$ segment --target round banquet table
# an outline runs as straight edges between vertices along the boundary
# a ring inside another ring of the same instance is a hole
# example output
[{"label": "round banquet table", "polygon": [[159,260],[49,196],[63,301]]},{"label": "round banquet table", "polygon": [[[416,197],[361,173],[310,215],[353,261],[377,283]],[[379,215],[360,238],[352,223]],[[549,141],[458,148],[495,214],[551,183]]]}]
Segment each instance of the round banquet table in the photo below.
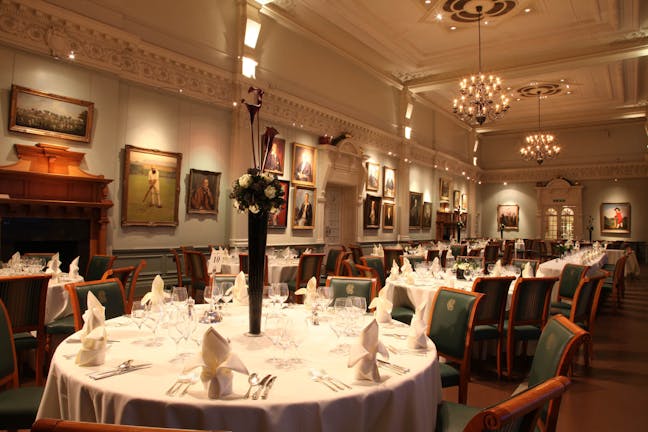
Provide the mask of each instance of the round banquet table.
[{"label": "round banquet table", "polygon": [[[268,338],[244,336],[248,321],[246,307],[230,306],[223,321],[212,326],[231,341],[232,351],[237,353],[250,371],[260,375],[273,374],[278,376],[267,400],[242,399],[248,387],[247,376],[234,372],[233,394],[221,399],[208,399],[202,382],[195,383],[184,397],[170,397],[164,393],[175,381],[183,366],[170,361],[175,355],[175,345],[166,337],[161,346],[147,346],[145,340],[151,337],[151,332],[137,330],[124,316],[107,322],[108,338],[115,341],[106,352],[106,363],[100,367],[79,367],[72,356],[79,348],[78,343],[62,343],[55,352],[37,418],[59,418],[68,420],[178,428],[297,432],[302,431],[388,431],[401,430],[430,432],[435,428],[437,405],[442,399],[438,357],[432,343],[425,356],[403,353],[389,357],[393,363],[408,367],[412,371],[400,376],[380,367],[381,383],[355,380],[353,369],[347,367],[348,356],[330,353],[337,341],[327,323],[330,318],[324,315],[320,326],[308,326],[308,336],[299,350],[303,362],[282,369],[267,361],[274,351]],[[151,362],[152,367],[96,381],[86,375],[90,372],[112,368],[127,359],[133,359],[134,363]],[[309,374],[311,368],[323,368],[331,375],[350,385],[353,389],[334,392],[320,383],[312,381]],[[396,348],[405,348],[407,342],[386,334],[407,334],[408,328],[399,324],[380,325],[381,341]],[[291,307],[284,310],[298,326],[309,314],[303,307]],[[181,348],[199,351],[196,342]],[[197,331],[201,335],[208,326],[202,323]],[[342,338],[343,342],[356,343],[355,338]]]},{"label": "round banquet table", "polygon": [[[297,272],[299,263],[299,259],[269,258],[268,265],[268,282],[271,283],[286,282],[296,279]],[[227,260],[222,263],[221,268],[221,272],[225,274],[238,274],[240,270],[238,259],[236,260]]]},{"label": "round banquet table", "polygon": [[65,284],[83,282],[83,276],[70,277],[68,273],[62,273],[56,279],[52,278],[48,285],[45,310],[45,317],[44,321],[46,324],[65,316],[71,315],[73,311],[69,299],[69,294],[65,288]]}]

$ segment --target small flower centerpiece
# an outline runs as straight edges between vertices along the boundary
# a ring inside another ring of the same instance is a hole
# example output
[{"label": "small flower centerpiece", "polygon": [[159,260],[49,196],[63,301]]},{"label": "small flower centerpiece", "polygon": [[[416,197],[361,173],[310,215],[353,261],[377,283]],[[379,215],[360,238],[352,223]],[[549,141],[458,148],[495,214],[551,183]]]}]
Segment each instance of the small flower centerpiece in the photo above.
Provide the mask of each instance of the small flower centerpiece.
[{"label": "small flower centerpiece", "polygon": [[472,262],[466,261],[460,261],[453,264],[453,268],[456,272],[456,278],[459,279],[465,279],[465,274],[467,270],[472,271],[478,269],[474,266]]},{"label": "small flower centerpiece", "polygon": [[267,234],[268,216],[279,211],[281,207],[285,202],[283,190],[275,175],[262,171],[274,138],[279,132],[272,127],[266,127],[264,134],[260,135],[259,125],[257,121],[257,137],[255,142],[254,123],[262,105],[263,90],[255,87],[249,87],[248,92],[255,100],[251,102],[241,101],[248,109],[250,120],[252,155],[252,167],[235,181],[230,196],[236,209],[242,213],[247,213],[248,217],[249,285],[248,289],[249,299],[249,336],[260,336],[265,256]]},{"label": "small flower centerpiece", "polygon": [[594,217],[590,216],[588,217],[588,221],[586,229],[588,230],[589,234],[589,241],[591,244],[592,240],[592,233],[594,229],[593,222],[593,218]]}]

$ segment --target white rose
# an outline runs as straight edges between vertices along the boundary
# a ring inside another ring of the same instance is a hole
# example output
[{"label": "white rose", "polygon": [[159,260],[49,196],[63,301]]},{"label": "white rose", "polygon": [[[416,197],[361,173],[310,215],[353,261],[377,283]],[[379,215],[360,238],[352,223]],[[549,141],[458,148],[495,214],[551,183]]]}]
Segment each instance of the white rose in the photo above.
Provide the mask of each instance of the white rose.
[{"label": "white rose", "polygon": [[238,201],[236,200],[234,200],[233,203],[234,208],[239,209],[240,207],[240,205]]},{"label": "white rose", "polygon": [[250,186],[252,183],[253,178],[252,177],[250,174],[243,174],[238,180],[239,184],[242,188],[246,188]]},{"label": "white rose", "polygon": [[259,208],[256,204],[253,204],[249,206],[249,211],[255,214],[259,213],[260,209]]},{"label": "white rose", "polygon": [[264,191],[265,196],[269,199],[271,199],[275,197],[276,195],[276,189],[272,186],[267,186]]},{"label": "white rose", "polygon": [[265,172],[261,174],[261,176],[264,181],[268,183],[273,181],[275,177],[274,176],[274,175],[270,173]]}]

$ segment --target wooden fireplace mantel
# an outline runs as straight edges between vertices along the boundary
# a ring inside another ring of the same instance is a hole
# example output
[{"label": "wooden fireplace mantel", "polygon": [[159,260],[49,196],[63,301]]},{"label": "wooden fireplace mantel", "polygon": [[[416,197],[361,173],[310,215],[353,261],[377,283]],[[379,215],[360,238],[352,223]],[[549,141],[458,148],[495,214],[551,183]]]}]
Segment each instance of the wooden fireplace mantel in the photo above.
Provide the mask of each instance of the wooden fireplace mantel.
[{"label": "wooden fireplace mantel", "polygon": [[0,218],[12,217],[17,218],[89,219],[91,223],[90,236],[90,255],[106,254],[106,240],[108,219],[107,210],[114,205],[108,198],[108,185],[113,180],[85,172],[79,167],[85,153],[69,151],[67,146],[46,144],[41,143],[31,146],[17,144],[13,145],[20,160],[11,165],[0,167]]}]

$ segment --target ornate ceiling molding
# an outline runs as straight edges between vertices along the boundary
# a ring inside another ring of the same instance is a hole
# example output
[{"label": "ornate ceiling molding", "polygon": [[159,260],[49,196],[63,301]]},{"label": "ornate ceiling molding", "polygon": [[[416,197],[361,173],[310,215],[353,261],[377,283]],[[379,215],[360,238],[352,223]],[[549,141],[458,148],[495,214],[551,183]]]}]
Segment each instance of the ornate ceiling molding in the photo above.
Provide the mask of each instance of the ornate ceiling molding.
[{"label": "ornate ceiling molding", "polygon": [[483,171],[481,181],[489,183],[497,183],[508,182],[512,183],[545,182],[549,179],[560,177],[581,180],[602,180],[617,179],[644,178],[648,177],[648,161],[643,161],[639,162],[619,163],[610,163],[580,166],[560,166],[552,167],[512,169]]}]

